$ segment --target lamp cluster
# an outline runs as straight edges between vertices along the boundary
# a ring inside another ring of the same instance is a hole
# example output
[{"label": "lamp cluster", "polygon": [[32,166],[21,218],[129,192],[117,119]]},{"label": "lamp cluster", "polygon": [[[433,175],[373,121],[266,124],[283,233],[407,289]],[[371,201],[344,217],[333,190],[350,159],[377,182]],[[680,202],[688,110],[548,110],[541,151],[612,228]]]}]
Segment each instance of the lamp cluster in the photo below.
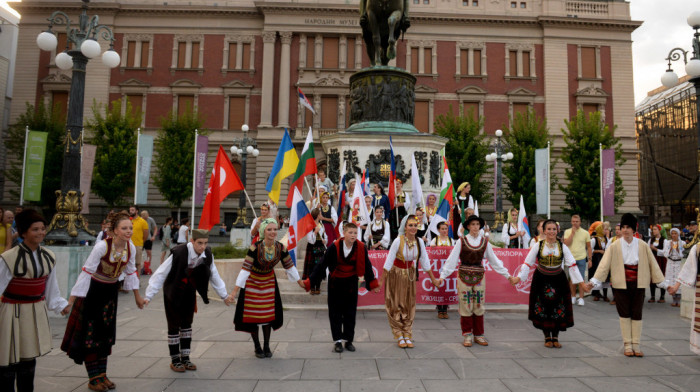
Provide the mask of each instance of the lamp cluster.
[{"label": "lamp cluster", "polygon": [[[495,161],[499,159],[502,161],[512,160],[514,156],[512,152],[510,152],[504,153],[500,151],[498,152],[493,152],[485,156],[486,161],[490,162]],[[502,130],[499,129],[495,131],[495,136],[500,139],[501,138],[503,134]]]},{"label": "lamp cluster", "polygon": [[678,76],[671,67],[672,61],[680,60],[682,54],[685,67],[686,74],[692,78],[700,77],[700,11],[696,11],[688,15],[687,22],[695,31],[694,38],[692,43],[693,49],[693,56],[689,61],[687,58],[688,51],[686,51],[681,48],[675,48],[670,51],[668,56],[666,59],[668,62],[668,68],[661,78],[662,85],[668,88],[674,87],[680,81]]},{"label": "lamp cluster", "polygon": [[241,156],[245,150],[246,154],[250,154],[254,157],[257,157],[259,154],[259,150],[252,145],[248,144],[247,143],[247,133],[249,130],[249,126],[245,123],[241,128],[244,134],[244,137],[240,145],[247,144],[245,148],[245,149],[237,147],[236,145],[231,146],[230,151],[232,155]]}]

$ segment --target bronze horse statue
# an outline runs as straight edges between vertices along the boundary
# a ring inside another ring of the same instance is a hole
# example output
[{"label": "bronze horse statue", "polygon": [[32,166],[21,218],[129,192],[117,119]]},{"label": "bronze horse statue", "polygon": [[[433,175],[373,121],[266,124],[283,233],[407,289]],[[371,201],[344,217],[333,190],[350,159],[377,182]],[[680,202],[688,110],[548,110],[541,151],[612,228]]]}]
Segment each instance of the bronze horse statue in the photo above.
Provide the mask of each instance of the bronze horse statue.
[{"label": "bronze horse statue", "polygon": [[396,41],[410,26],[410,22],[408,18],[408,0],[360,0],[360,22],[363,32],[363,38],[371,65],[387,65],[390,60],[396,58]]}]

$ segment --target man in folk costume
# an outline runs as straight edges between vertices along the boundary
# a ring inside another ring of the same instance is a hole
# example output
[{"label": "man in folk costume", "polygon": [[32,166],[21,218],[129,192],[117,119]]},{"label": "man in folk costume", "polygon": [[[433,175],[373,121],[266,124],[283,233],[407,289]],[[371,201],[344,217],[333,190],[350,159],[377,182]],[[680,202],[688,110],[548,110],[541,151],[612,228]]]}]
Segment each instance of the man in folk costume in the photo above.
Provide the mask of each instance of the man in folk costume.
[{"label": "man in folk costume", "polygon": [[190,243],[173,247],[171,256],[160,266],[149,280],[149,284],[146,290],[145,300],[146,306],[162,287],[164,292],[164,304],[168,328],[168,344],[172,362],[169,367],[176,372],[183,372],[198,369],[190,360],[190,349],[192,337],[192,328],[193,316],[196,309],[196,291],[200,294],[204,303],[209,304],[208,289],[209,282],[220,297],[228,304],[226,287],[217,270],[211,250],[208,246],[209,231],[200,229],[193,229]]},{"label": "man in folk costume", "polygon": [[633,356],[642,357],[643,353],[640,348],[640,341],[642,329],[642,309],[646,290],[651,282],[656,283],[657,287],[665,289],[668,285],[648,244],[634,237],[637,225],[637,220],[633,214],[625,213],[621,219],[622,239],[609,245],[598,267],[594,276],[586,286],[587,291],[594,289],[599,289],[609,273],[615,301],[620,320],[621,332],[624,344],[624,355],[629,357]]},{"label": "man in folk costume", "polygon": [[349,222],[343,226],[343,237],[336,240],[328,248],[321,263],[317,264],[310,277],[304,281],[307,291],[312,287],[318,286],[325,275],[325,270],[329,269],[328,288],[328,308],[330,325],[335,352],[343,352],[343,341],[345,341],[345,349],[352,352],[356,350],[353,344],[358,298],[358,279],[363,276],[368,289],[379,292],[379,283],[373,272],[366,245],[357,240],[358,229],[356,224]]},{"label": "man in folk costume", "polygon": [[480,234],[480,230],[484,227],[485,223],[483,219],[472,214],[465,223],[469,232],[458,240],[440,272],[439,286],[457,269],[459,270],[457,284],[462,333],[464,337],[463,346],[468,347],[472,346],[472,338],[478,345],[487,346],[488,342],[484,336],[485,288],[483,259],[487,258],[492,269],[506,278],[511,282],[512,277],[504,266],[502,261],[498,259],[486,237]]}]

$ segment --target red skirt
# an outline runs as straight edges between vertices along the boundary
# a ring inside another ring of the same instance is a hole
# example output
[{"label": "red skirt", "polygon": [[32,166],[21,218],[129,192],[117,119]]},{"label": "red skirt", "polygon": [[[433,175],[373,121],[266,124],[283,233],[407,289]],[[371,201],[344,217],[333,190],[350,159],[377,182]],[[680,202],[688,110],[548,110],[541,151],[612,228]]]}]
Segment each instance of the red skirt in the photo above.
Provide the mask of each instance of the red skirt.
[{"label": "red skirt", "polygon": [[327,236],[327,242],[329,245],[335,241],[338,237],[336,230],[333,224],[329,222],[323,222],[325,232]]}]

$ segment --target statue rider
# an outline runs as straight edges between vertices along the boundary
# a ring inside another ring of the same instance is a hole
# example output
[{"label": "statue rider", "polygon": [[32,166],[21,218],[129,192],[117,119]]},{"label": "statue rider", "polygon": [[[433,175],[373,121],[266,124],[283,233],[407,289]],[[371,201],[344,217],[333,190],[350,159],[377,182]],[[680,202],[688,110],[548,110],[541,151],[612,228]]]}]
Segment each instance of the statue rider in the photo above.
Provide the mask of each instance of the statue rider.
[{"label": "statue rider", "polygon": [[[402,17],[399,23],[399,30],[406,31],[410,26],[410,20],[408,15],[409,9],[409,0],[403,0],[403,4],[404,4]],[[366,4],[368,0],[360,0],[360,25],[363,30],[368,28],[368,19],[366,9]]]}]

